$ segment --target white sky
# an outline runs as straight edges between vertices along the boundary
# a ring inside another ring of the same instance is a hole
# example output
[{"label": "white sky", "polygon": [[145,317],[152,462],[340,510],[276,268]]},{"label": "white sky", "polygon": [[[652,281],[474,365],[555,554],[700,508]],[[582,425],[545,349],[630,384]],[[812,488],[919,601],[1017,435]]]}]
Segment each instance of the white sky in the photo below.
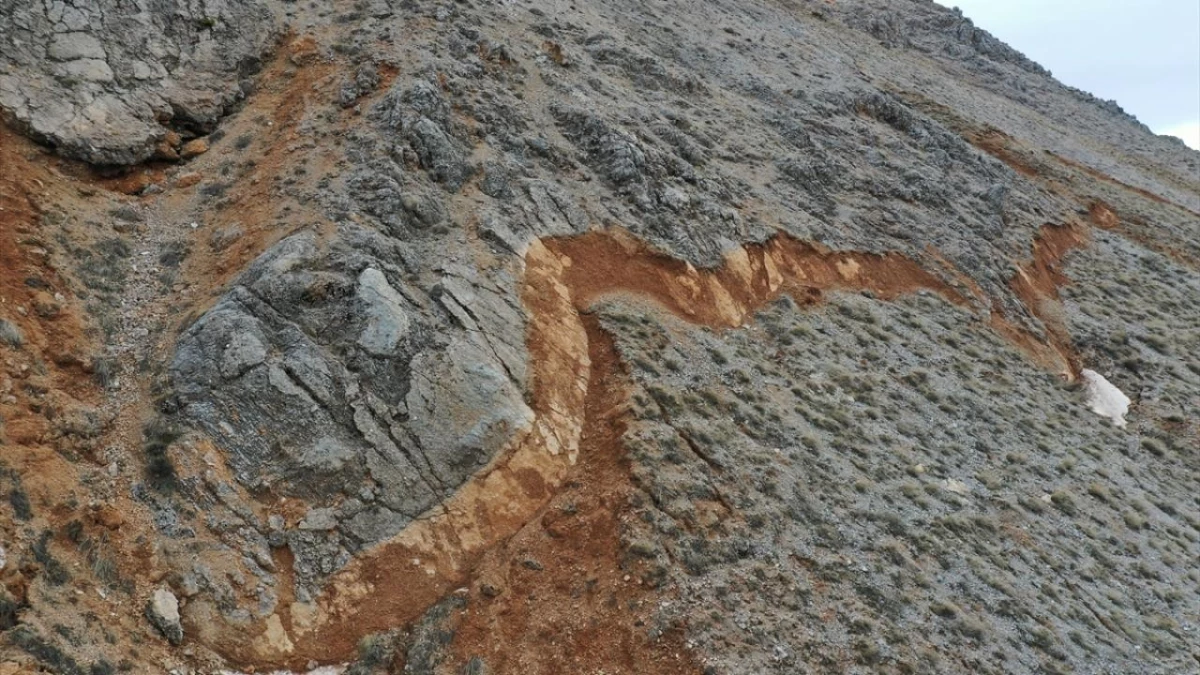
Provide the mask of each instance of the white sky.
[{"label": "white sky", "polygon": [[1156,132],[1178,136],[1200,150],[1200,0],[937,0],[940,4],[959,7],[973,22],[1050,70],[1058,80],[1104,99],[1112,99]]}]

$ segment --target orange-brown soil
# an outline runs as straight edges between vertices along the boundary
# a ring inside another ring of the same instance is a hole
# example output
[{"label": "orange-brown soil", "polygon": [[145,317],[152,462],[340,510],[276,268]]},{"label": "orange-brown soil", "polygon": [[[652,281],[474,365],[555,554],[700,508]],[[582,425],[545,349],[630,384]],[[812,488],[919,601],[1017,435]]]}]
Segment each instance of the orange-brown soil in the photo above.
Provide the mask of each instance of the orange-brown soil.
[{"label": "orange-brown soil", "polygon": [[[609,339],[588,313],[597,301],[616,295],[633,297],[695,324],[722,330],[743,325],[766,303],[786,293],[809,305],[831,290],[869,290],[884,300],[925,289],[961,306],[972,299],[904,256],[834,252],[783,236],[732,250],[718,268],[702,270],[653,250],[620,229],[534,242],[526,256],[523,298],[529,317],[532,403],[537,418],[490,467],[463,486],[456,495],[393,540],[359,557],[335,577],[316,604],[292,603],[287,555],[275,560],[285,576],[278,621],[289,641],[273,642],[264,636],[203,631],[192,633],[239,662],[301,667],[309,660],[338,661],[350,658],[361,636],[410,624],[441,598],[463,587],[471,600],[455,621],[458,635],[450,650],[459,662],[478,654],[503,672],[563,672],[601,663],[613,672],[698,672],[677,625],[653,639],[649,627],[656,603],[671,591],[640,586],[641,575],[620,552],[622,521],[629,516],[630,474],[620,442],[626,376]],[[92,343],[67,282],[56,273],[41,243],[39,192],[47,185],[66,193],[64,178],[25,158],[34,147],[1,131],[0,158],[6,167],[27,167],[0,177],[0,315],[18,324],[27,340],[22,352],[42,362],[45,372],[28,367],[0,346],[11,388],[0,401],[9,453],[37,501],[54,505],[70,492],[76,474],[54,445],[46,400],[99,404],[101,397],[90,377]],[[290,230],[269,226],[283,215],[271,208],[270,177],[281,174],[307,103],[292,79],[301,76],[280,59],[269,67],[260,86],[276,111],[258,166],[236,182],[209,225],[246,224],[247,234],[229,251],[196,248],[180,274],[213,294],[251,259]],[[1049,368],[1071,359],[1069,337],[1054,319],[1063,255],[1087,240],[1084,226],[1044,227],[1030,262],[1011,283],[1021,300],[1048,326],[1049,346],[994,312],[991,325]],[[122,524],[97,512],[87,527],[109,529],[121,569],[150,569],[149,580],[162,578],[154,554],[125,540]],[[156,199],[180,208],[193,193],[184,185]],[[115,432],[139,442],[138,411]],[[1117,220],[1105,205],[1095,205],[1091,215],[1098,227]],[[315,65],[303,71],[306,81],[330,75]],[[24,576],[4,579],[16,592],[29,586]],[[968,278],[943,260],[944,272],[960,281]],[[977,285],[965,283],[977,301],[986,301]],[[58,310],[35,310],[50,297]],[[180,182],[170,170],[154,179]],[[137,508],[116,506],[136,519]]]},{"label": "orange-brown soil", "polygon": [[[0,413],[4,421],[4,433],[10,443],[25,446],[47,442],[52,414],[50,408],[63,405],[67,399],[95,403],[97,391],[90,378],[92,341],[85,337],[85,323],[70,286],[56,268],[51,252],[53,229],[43,224],[43,217],[52,206],[54,179],[49,172],[27,159],[26,154],[37,150],[0,126],[0,236],[0,317],[17,325],[24,337],[21,353],[0,344],[0,353],[5,356],[4,378],[11,378],[0,392]],[[65,401],[55,402],[57,396],[67,397]]]},{"label": "orange-brown soil", "polygon": [[[1090,167],[1049,152],[1035,152],[1020,145],[1015,139],[996,129],[964,131],[964,137],[975,146],[1002,161],[1022,175],[1040,182],[1053,192],[1077,203],[1087,204],[1088,219],[1093,226],[1103,230],[1117,231],[1123,236],[1145,247],[1168,257],[1181,264],[1195,268],[1200,265],[1194,254],[1179,250],[1148,235],[1146,223],[1136,220],[1123,222],[1112,205],[1081,194],[1074,188],[1079,174],[1098,181],[1119,187],[1136,196],[1166,207],[1176,209],[1190,216],[1200,215],[1192,209],[1140,188],[1124,183]],[[1042,158],[1054,160],[1050,163]]]},{"label": "orange-brown soil", "polygon": [[[24,339],[19,347],[0,344],[0,466],[19,478],[19,486],[6,480],[6,491],[25,493],[32,512],[28,520],[14,521],[0,514],[0,531],[8,548],[9,562],[0,574],[0,582],[18,603],[37,604],[37,613],[23,612],[22,621],[45,631],[54,621],[69,624],[87,615],[107,617],[110,630],[133,632],[142,627],[137,601],[122,592],[100,592],[86,570],[98,561],[113,565],[114,578],[126,581],[158,580],[149,563],[154,553],[140,536],[150,528],[131,501],[127,488],[116,489],[109,500],[92,501],[86,484],[100,476],[106,460],[106,434],[113,418],[94,372],[104,343],[102,332],[84,308],[86,288],[72,273],[80,263],[69,258],[96,254],[85,250],[108,233],[90,226],[89,217],[119,204],[91,181],[71,177],[80,169],[67,170],[30,142],[0,127],[0,317],[18,326]],[[49,531],[51,555],[70,571],[70,579],[56,588],[39,581],[46,570],[18,549],[16,531]],[[75,542],[68,541],[64,531],[69,522],[79,524]],[[82,541],[93,543],[90,554],[77,544]],[[118,479],[105,475],[104,484],[113,486]]]},{"label": "orange-brown soil", "polygon": [[716,328],[742,326],[752,313],[783,293],[792,293],[799,300],[833,289],[869,290],[886,300],[924,288],[939,293],[955,304],[966,304],[966,299],[948,285],[907,258],[897,254],[883,255],[828,251],[781,234],[760,245],[748,245],[730,252],[722,266],[711,270],[702,270],[654,251],[621,230],[597,232],[547,242],[547,247],[572,261],[564,270],[564,281],[581,307],[587,307],[602,296],[625,293],[652,301],[689,322]]},{"label": "orange-brown soil", "polygon": [[[174,188],[161,198],[166,210],[186,211],[189,202],[203,201],[206,233],[235,229],[240,233],[228,246],[214,246],[211,239],[193,246],[181,272],[180,277],[203,285],[197,289],[206,295],[191,309],[199,311],[218,296],[251,261],[275,243],[298,230],[315,226],[326,234],[332,227],[310,209],[305,209],[279,194],[279,182],[288,177],[295,181],[294,153],[310,141],[299,127],[333,85],[339,73],[336,64],[322,57],[314,38],[307,36],[284,38],[282,51],[270,61],[257,78],[254,109],[264,111],[260,116],[243,115],[227,124],[225,146],[249,141],[254,162],[219,163],[214,155],[202,157],[185,171],[174,175]],[[335,164],[342,151],[333,145],[305,154],[305,176],[320,175],[320,164]],[[229,185],[220,196],[204,197],[205,185]]]},{"label": "orange-brown soil", "polygon": [[1010,286],[1021,301],[1043,324],[1048,342],[1067,362],[1071,379],[1077,377],[1082,366],[1076,357],[1065,321],[1059,296],[1059,288],[1070,282],[1061,269],[1066,254],[1087,243],[1087,229],[1082,225],[1073,223],[1066,226],[1044,225],[1032,245],[1032,261],[1018,269],[1018,274],[1010,282]]},{"label": "orange-brown soil", "polygon": [[1123,182],[1095,169],[1052,152],[1046,150],[1047,154],[1062,164],[1080,171],[1099,181],[1120,187],[1152,201],[1177,208],[1193,216],[1200,216],[1196,211],[1144,189]]},{"label": "orange-brown soil", "polygon": [[1041,178],[1042,174],[1039,169],[1011,148],[1013,141],[1007,134],[995,129],[989,129],[982,132],[967,135],[967,139],[977,147],[1000,160],[1022,175],[1031,178]]},{"label": "orange-brown soil", "polygon": [[669,627],[660,637],[650,637],[660,594],[643,585],[643,574],[636,563],[624,564],[620,533],[630,514],[631,476],[621,438],[625,427],[623,419],[628,379],[611,340],[594,317],[584,315],[592,369],[579,460],[569,479],[546,507],[509,540],[485,554],[479,564],[480,574],[468,590],[469,606],[459,617],[451,662],[462,665],[478,655],[496,672],[552,675],[557,673],[585,672],[598,666],[611,673],[697,673],[702,670],[684,644],[682,626]]}]

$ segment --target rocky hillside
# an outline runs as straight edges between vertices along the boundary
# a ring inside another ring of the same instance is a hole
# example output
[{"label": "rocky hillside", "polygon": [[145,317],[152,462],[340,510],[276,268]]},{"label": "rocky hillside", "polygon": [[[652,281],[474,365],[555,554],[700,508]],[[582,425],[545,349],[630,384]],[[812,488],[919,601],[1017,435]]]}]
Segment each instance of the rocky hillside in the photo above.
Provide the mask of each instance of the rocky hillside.
[{"label": "rocky hillside", "polygon": [[1200,153],[1150,131],[1115,105],[1069,87],[956,12],[924,0],[716,0],[701,2],[155,0],[0,1],[0,436],[0,673],[471,673],[1200,673]]}]

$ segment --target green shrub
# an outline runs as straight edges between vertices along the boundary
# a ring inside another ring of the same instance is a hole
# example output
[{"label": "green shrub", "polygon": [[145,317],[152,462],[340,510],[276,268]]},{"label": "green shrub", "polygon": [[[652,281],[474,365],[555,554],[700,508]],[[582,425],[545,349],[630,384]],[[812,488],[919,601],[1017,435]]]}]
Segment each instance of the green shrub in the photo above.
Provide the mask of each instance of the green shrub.
[{"label": "green shrub", "polygon": [[4,319],[0,319],[0,343],[5,344],[13,348],[19,348],[23,345],[24,339],[22,332],[14,323]]},{"label": "green shrub", "polygon": [[9,502],[13,509],[16,519],[22,521],[28,521],[32,516],[32,509],[27,495],[19,483],[14,485],[9,494]]},{"label": "green shrub", "polygon": [[107,357],[98,357],[93,360],[92,369],[93,378],[99,386],[105,389],[109,389],[116,383],[117,375],[119,371],[119,364],[115,359]]},{"label": "green shrub", "polygon": [[370,675],[386,664],[394,649],[394,639],[387,633],[375,633],[363,637],[358,644],[358,660],[345,671],[347,675]]},{"label": "green shrub", "polygon": [[85,671],[76,661],[56,645],[50,642],[33,628],[26,625],[19,625],[8,634],[8,639],[12,644],[28,653],[52,672],[67,675],[84,675]]},{"label": "green shrub", "polygon": [[181,435],[177,429],[161,422],[156,422],[147,426],[144,432],[145,439],[144,448],[147,463],[146,468],[146,474],[149,484],[154,488],[161,491],[169,491],[175,486],[177,475],[175,467],[169,455],[169,448]]},{"label": "green shrub", "polygon": [[31,548],[35,561],[42,566],[44,575],[50,584],[56,586],[66,583],[71,577],[65,566],[53,556],[49,549],[49,543],[53,535],[52,531],[44,530],[38,540]]},{"label": "green shrub", "polygon": [[4,590],[0,588],[0,631],[5,631],[17,625],[18,621],[18,613],[21,608],[20,604]]}]

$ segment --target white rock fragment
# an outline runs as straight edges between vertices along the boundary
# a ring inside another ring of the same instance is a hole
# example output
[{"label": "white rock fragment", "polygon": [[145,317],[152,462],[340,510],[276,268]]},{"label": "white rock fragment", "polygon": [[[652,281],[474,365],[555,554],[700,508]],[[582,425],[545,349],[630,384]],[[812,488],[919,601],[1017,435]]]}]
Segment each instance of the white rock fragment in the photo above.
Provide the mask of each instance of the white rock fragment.
[{"label": "white rock fragment", "polygon": [[173,645],[178,645],[182,643],[184,635],[180,619],[178,599],[169,589],[159,587],[153,594],[147,604],[146,615],[149,620],[167,639]]},{"label": "white rock fragment", "polygon": [[969,488],[963,481],[952,478],[944,480],[943,487],[948,491],[960,495],[967,495],[969,492]]},{"label": "white rock fragment", "polygon": [[1128,412],[1131,401],[1126,395],[1097,372],[1084,368],[1081,372],[1088,404],[1096,414],[1110,418],[1115,426],[1124,428],[1126,424],[1125,416]]}]

